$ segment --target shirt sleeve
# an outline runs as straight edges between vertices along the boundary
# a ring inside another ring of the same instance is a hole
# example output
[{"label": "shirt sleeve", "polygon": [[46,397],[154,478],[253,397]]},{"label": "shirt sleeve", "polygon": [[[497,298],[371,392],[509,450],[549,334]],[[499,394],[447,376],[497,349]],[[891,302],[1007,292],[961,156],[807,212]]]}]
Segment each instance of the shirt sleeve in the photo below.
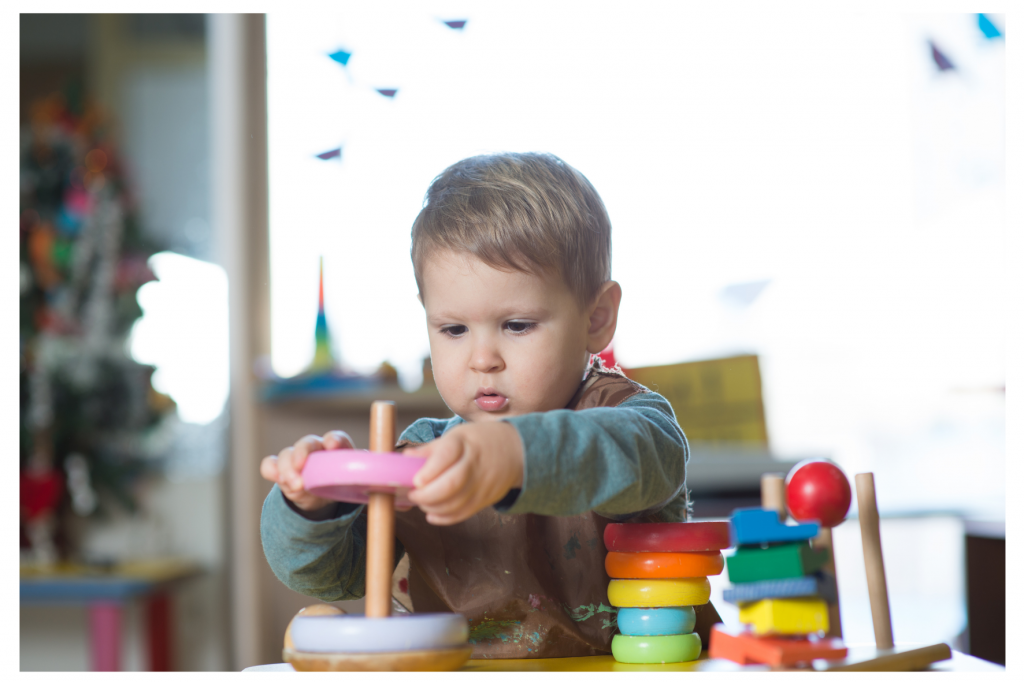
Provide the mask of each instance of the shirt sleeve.
[{"label": "shirt sleeve", "polygon": [[592,511],[617,521],[637,516],[653,516],[663,521],[686,519],[686,466],[689,454],[688,443],[668,401],[657,393],[646,392],[632,396],[615,407],[600,407],[576,411],[560,410],[516,416],[506,420],[516,428],[523,443],[524,463],[523,487],[512,505],[501,512],[570,516]]}]

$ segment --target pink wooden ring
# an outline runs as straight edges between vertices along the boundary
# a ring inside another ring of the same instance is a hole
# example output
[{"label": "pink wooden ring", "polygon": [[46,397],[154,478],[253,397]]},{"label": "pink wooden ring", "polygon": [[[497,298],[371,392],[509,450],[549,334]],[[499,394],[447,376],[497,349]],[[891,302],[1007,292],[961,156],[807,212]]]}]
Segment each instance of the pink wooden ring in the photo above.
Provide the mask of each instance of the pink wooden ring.
[{"label": "pink wooden ring", "polygon": [[302,470],[305,489],[314,495],[340,501],[361,504],[368,503],[368,492],[394,493],[396,506],[413,506],[407,496],[413,486],[413,478],[426,461],[422,458],[405,456],[398,453],[378,453],[365,450],[341,449],[310,453]]}]

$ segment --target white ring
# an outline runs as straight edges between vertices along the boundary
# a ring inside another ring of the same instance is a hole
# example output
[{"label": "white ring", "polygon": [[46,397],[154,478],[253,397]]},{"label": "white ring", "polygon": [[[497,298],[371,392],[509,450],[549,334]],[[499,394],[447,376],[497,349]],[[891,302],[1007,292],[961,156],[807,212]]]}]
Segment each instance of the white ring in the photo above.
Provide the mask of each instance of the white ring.
[{"label": "white ring", "polygon": [[383,618],[367,618],[361,615],[340,614],[336,616],[296,616],[292,623],[291,636],[296,651],[324,653],[373,653],[395,651],[409,651],[455,647],[466,644],[468,637],[468,623],[463,615],[450,613],[425,613]]}]

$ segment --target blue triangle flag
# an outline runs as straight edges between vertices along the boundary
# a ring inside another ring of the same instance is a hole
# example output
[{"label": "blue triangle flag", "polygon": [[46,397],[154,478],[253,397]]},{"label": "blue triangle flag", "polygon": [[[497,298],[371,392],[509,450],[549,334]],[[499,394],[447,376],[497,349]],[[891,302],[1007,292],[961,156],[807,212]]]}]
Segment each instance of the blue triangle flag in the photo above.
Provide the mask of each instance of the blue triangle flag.
[{"label": "blue triangle flag", "polygon": [[1002,33],[991,21],[985,14],[981,13],[977,14],[978,26],[987,39],[993,39],[1002,37]]},{"label": "blue triangle flag", "polygon": [[456,30],[462,30],[465,26],[468,20],[452,20],[448,21],[444,21],[443,23],[450,28]]},{"label": "blue triangle flag", "polygon": [[329,53],[329,57],[343,66],[347,66],[347,64],[351,56],[351,53],[343,50],[339,50],[335,52],[330,54]]},{"label": "blue triangle flag", "polygon": [[391,89],[377,89],[376,91],[383,96],[390,98],[394,98],[398,90],[393,88]]}]

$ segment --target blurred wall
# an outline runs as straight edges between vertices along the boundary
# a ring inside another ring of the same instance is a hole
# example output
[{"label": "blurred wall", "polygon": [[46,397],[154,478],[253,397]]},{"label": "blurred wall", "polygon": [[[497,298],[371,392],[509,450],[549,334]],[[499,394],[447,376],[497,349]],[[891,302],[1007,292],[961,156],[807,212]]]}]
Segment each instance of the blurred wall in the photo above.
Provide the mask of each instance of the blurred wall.
[{"label": "blurred wall", "polygon": [[[22,122],[32,100],[74,82],[115,117],[118,149],[128,167],[145,231],[175,252],[203,260],[216,259],[210,225],[208,184],[209,140],[205,15],[21,15],[20,86]],[[149,482],[141,496],[141,510],[136,516],[118,515],[108,521],[83,523],[80,549],[90,556],[117,559],[158,556],[185,557],[201,563],[205,574],[175,590],[174,668],[178,670],[226,670],[229,665],[227,626],[225,504],[223,467],[227,420],[224,414],[209,425],[174,423],[168,433],[172,474]],[[89,670],[85,609],[68,605],[22,608],[20,642],[21,670]],[[145,665],[141,611],[133,605],[125,615],[123,662],[125,670],[143,670]],[[201,458],[211,466],[177,466]]]}]

